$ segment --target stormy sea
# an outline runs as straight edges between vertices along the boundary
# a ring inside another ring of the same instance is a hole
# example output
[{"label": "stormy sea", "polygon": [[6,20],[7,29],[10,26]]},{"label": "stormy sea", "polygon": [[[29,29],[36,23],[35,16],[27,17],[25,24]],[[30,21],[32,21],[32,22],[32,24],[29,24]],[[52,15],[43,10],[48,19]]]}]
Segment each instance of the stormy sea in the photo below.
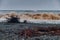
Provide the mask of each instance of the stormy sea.
[{"label": "stormy sea", "polygon": [[[45,28],[52,27],[56,27],[60,28],[60,24],[53,24],[41,23],[43,24],[39,23],[41,24],[37,23],[9,23],[1,22],[0,25],[0,40],[60,40],[60,35],[49,35],[51,34],[44,35],[46,34],[38,36],[26,37],[25,33],[23,36],[20,36],[20,32],[23,30],[28,29],[32,29],[33,31],[34,27],[41,27]],[[1,9],[0,13],[1,13],[5,12],[3,13],[8,12],[6,13],[11,12],[11,10],[7,11],[9,10],[7,10],[2,11]],[[53,11],[44,11],[47,12],[51,12],[60,13],[60,11],[55,11],[57,10]],[[32,10],[26,11],[28,10],[24,11],[25,12],[30,12],[37,13],[34,11],[30,11]],[[19,13],[20,12],[24,12],[22,10],[20,11],[21,10],[17,11]],[[45,12],[43,11],[39,11],[39,10],[36,12]],[[17,10],[14,11],[15,13],[16,11]]]}]

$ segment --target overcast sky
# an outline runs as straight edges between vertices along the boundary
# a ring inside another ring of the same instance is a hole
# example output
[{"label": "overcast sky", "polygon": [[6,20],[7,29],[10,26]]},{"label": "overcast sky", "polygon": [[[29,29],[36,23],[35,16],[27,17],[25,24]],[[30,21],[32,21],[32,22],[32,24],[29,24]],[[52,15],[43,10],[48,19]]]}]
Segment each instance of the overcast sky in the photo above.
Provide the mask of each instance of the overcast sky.
[{"label": "overcast sky", "polygon": [[40,10],[38,9],[43,10],[60,10],[60,0],[0,0],[0,10],[28,10],[26,9],[31,10]]}]

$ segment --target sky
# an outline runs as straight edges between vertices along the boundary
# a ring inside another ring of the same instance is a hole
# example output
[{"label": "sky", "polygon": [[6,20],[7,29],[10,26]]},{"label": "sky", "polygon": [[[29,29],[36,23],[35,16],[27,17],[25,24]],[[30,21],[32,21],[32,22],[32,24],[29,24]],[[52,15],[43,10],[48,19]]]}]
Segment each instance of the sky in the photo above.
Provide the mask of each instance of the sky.
[{"label": "sky", "polygon": [[60,0],[0,0],[0,10],[60,10]]}]

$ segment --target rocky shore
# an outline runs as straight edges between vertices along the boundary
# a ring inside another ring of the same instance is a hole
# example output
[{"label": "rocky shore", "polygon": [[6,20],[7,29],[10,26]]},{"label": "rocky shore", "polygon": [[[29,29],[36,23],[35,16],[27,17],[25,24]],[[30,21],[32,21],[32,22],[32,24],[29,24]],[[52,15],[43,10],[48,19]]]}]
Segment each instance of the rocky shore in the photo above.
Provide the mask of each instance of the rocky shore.
[{"label": "rocky shore", "polygon": [[[8,40],[8,39],[12,39],[13,40],[13,39],[16,39],[17,40],[17,39],[21,39],[20,37],[24,37],[24,38],[21,38],[24,39],[26,36],[27,38],[33,38],[36,37],[37,38],[38,37],[38,38],[42,38],[43,39],[43,38],[47,38],[47,40],[48,40],[48,36],[51,39],[52,38],[54,40],[55,37],[57,39],[60,40],[60,39],[57,38],[60,38],[60,25],[59,24],[56,26],[56,24],[53,26],[52,25],[45,24],[44,26],[41,26],[41,24],[34,24],[34,26],[33,26],[33,23],[32,24],[6,24],[6,25],[0,24],[0,32],[1,34],[0,34],[1,39],[7,39]],[[11,18],[11,16],[13,16],[19,18],[22,23],[24,20],[30,21],[30,22],[39,22],[40,23],[45,21],[41,21],[41,20],[47,20],[53,23],[53,21],[50,21],[50,20],[56,20],[56,22],[59,22],[60,19],[60,14],[46,14],[45,12],[44,14],[16,14],[17,13],[5,14],[0,16],[0,19],[1,21],[6,21]],[[40,20],[40,22],[39,21],[35,21],[35,20]],[[45,26],[45,25],[47,25]],[[43,36],[41,37],[41,36]],[[33,20],[33,21],[32,21]],[[46,21],[47,22],[47,21]],[[55,21],[54,21],[55,22]],[[43,25],[43,24],[42,24]],[[52,37],[51,37],[52,36]],[[55,36],[56,36],[56,37]],[[32,40],[33,40],[33,39]]]}]

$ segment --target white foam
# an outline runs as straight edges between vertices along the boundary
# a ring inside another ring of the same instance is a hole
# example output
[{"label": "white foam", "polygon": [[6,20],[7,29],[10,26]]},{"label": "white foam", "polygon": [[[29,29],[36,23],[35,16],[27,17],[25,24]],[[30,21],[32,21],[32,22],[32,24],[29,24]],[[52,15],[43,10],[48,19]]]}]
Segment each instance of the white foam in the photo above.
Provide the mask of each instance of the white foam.
[{"label": "white foam", "polygon": [[[60,24],[60,20],[45,20],[35,19],[21,19],[18,21],[23,22],[25,21],[23,20],[25,20],[29,23],[47,23],[56,24]],[[5,18],[0,18],[0,22],[7,22],[7,19]]]},{"label": "white foam", "polygon": [[43,20],[33,19],[20,19],[20,22],[24,22],[24,20],[25,20],[29,23],[51,23],[56,24],[60,24],[60,20]]},{"label": "white foam", "polygon": [[0,22],[7,22],[7,19],[5,18],[0,18]]}]

